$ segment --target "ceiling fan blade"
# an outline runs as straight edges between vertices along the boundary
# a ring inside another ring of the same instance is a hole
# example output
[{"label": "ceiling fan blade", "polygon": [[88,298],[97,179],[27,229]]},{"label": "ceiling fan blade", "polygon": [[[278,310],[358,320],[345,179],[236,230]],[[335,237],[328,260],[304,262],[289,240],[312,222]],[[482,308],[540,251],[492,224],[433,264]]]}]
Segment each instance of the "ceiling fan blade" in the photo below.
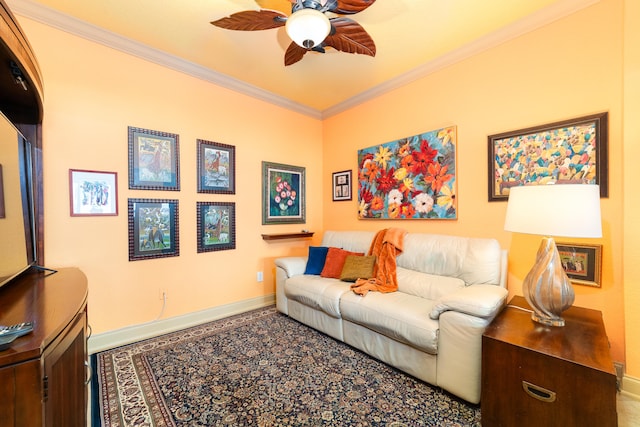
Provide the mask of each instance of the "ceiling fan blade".
[{"label": "ceiling fan blade", "polygon": [[287,15],[291,14],[292,4],[296,4],[296,0],[254,0],[259,5],[261,9],[267,9],[272,10],[279,11]]},{"label": "ceiling fan blade", "polygon": [[224,18],[211,22],[212,25],[225,29],[247,31],[265,30],[284,26],[286,21],[286,15],[276,11],[266,10],[261,10],[257,11],[244,11],[236,13]]},{"label": "ceiling fan blade", "polygon": [[335,5],[329,8],[329,11],[339,14],[354,14],[364,10],[373,4],[376,0],[334,0]]},{"label": "ceiling fan blade", "polygon": [[376,52],[376,47],[374,41],[362,26],[356,22],[348,18],[334,18],[330,20],[332,27],[332,32],[323,42],[323,44],[343,52],[350,53],[362,54],[371,56],[375,56]]},{"label": "ceiling fan blade", "polygon": [[285,53],[285,59],[284,57],[285,66],[291,65],[301,60],[308,50],[298,45],[294,42],[292,42],[287,49]]}]

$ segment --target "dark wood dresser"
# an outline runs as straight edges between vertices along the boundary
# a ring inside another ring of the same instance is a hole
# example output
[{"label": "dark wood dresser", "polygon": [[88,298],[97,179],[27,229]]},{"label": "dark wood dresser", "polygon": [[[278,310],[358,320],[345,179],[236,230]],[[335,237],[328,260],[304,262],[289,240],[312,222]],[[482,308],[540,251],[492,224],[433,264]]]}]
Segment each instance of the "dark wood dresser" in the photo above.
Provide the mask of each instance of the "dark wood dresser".
[{"label": "dark wood dresser", "polygon": [[8,350],[0,351],[0,426],[30,427],[37,426],[75,427],[86,426],[87,390],[88,371],[86,334],[87,326],[87,279],[79,269],[62,269],[55,274],[34,270],[0,288],[0,325],[10,325],[23,322],[34,322],[33,332],[16,339]]},{"label": "dark wood dresser", "polygon": [[518,308],[530,309],[525,299],[517,295],[485,331],[482,342],[482,377],[481,410],[483,427],[508,426],[524,427],[529,426],[561,427],[596,426],[600,427],[617,426],[616,399],[616,376],[601,313],[591,309],[572,307],[562,314],[567,324],[563,327],[547,327],[531,320],[531,313]]}]

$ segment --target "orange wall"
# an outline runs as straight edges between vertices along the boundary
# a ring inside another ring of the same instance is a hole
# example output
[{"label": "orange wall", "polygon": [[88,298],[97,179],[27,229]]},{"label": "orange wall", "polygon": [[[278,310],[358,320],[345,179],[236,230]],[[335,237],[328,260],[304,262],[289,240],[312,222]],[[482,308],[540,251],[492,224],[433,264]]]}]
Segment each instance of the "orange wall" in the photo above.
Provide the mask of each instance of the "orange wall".
[{"label": "orange wall", "polygon": [[[324,229],[377,229],[394,224],[413,231],[473,236],[496,237],[510,252],[509,279],[510,294],[521,294],[521,283],[532,264],[541,238],[504,232],[503,225],[506,202],[487,202],[487,136],[494,134],[605,111],[609,112],[610,165],[620,165],[622,160],[622,23],[623,13],[621,0],[603,0],[598,4],[499,46],[455,64],[324,121],[325,142],[324,177],[335,171],[356,169],[358,149],[451,125],[457,126],[458,220],[375,221],[357,219],[357,202],[331,202],[331,188],[324,187]],[[611,167],[609,198],[602,199],[603,239],[577,241],[603,244],[603,288],[576,286],[576,305],[602,310],[611,343],[614,360],[623,361],[625,347],[622,272],[622,173],[620,168]],[[576,216],[581,214],[577,206]]]},{"label": "orange wall", "polygon": [[640,29],[638,25],[640,18],[640,2],[633,0],[625,0],[625,46],[624,127],[623,163],[624,171],[624,235],[623,256],[625,300],[626,351],[627,372],[637,379],[634,394],[640,394],[640,335],[637,330],[640,323],[640,266],[640,223],[638,219],[640,210],[640,192],[637,188],[638,167],[637,161],[640,157],[640,128],[637,121],[640,116]]},{"label": "orange wall", "polygon": [[[261,164],[262,160],[306,167],[307,194],[320,194],[322,181],[317,159],[321,158],[321,122],[153,64],[26,19],[20,19],[38,58],[45,82],[44,156],[45,250],[47,266],[78,266],[89,277],[89,320],[95,333],[112,330],[153,320],[161,313],[160,289],[166,289],[168,297],[164,318],[274,293],[273,257],[302,253],[305,242],[268,244],[262,240],[261,233],[301,230],[303,224],[261,226]],[[127,125],[179,134],[181,187],[180,192],[128,190]],[[127,198],[162,198],[179,199],[180,257],[128,262]],[[69,217],[68,172],[70,168],[118,172],[119,215],[115,217]],[[236,146],[236,195],[197,194],[196,142],[198,138]],[[196,253],[196,201],[231,201],[236,203],[237,219],[236,250]],[[308,197],[306,229],[321,229],[321,198]],[[264,283],[256,282],[256,271],[264,271]]]}]

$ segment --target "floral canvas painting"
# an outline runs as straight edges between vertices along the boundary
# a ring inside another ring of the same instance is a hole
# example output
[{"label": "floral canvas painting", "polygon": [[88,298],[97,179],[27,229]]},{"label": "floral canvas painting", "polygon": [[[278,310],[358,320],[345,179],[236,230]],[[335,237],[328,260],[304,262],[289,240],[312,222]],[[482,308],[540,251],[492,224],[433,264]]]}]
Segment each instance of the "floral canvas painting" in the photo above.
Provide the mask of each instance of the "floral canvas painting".
[{"label": "floral canvas painting", "polygon": [[489,201],[507,201],[511,187],[525,185],[544,185],[552,183],[573,184],[599,184],[602,198],[608,196],[608,113],[599,113],[593,115],[505,133],[489,136]]},{"label": "floral canvas painting", "polygon": [[456,183],[456,126],[451,126],[360,150],[358,152],[358,214],[360,219],[457,219]]}]

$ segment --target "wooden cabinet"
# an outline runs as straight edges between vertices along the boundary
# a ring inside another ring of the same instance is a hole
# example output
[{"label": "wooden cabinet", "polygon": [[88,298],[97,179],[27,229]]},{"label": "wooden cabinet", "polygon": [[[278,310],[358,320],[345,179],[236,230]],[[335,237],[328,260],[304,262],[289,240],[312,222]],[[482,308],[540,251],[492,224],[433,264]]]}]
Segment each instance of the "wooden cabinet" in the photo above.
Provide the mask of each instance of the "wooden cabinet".
[{"label": "wooden cabinet", "polygon": [[570,426],[617,426],[616,401],[616,377],[601,313],[595,310],[573,307],[562,314],[567,324],[563,327],[548,327],[532,321],[530,312],[518,308],[529,308],[523,297],[515,297],[512,301],[485,331],[482,342],[482,379],[481,410],[483,427]]},{"label": "wooden cabinet", "polygon": [[67,427],[86,426],[87,390],[86,383],[88,379],[86,334],[87,324],[87,281],[83,273],[76,269],[70,268],[53,273],[34,270],[0,289],[0,325],[7,325],[28,321],[35,323],[33,332],[15,340],[10,348],[0,353],[0,427],[63,426]]}]

